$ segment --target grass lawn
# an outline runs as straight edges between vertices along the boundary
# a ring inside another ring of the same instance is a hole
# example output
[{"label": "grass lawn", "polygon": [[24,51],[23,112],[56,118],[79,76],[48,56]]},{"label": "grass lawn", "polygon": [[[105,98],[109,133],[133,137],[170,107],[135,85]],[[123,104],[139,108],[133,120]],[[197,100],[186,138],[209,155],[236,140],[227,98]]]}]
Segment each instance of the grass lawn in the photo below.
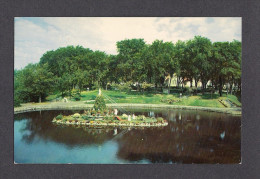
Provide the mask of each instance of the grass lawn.
[{"label": "grass lawn", "polygon": [[[155,94],[149,93],[129,92],[111,91],[107,91],[103,90],[102,93],[103,94],[110,97],[111,99],[117,103],[128,103],[151,104],[169,104],[166,99],[170,99],[173,100],[172,104],[175,105],[196,106],[209,107],[224,108],[224,106],[217,100],[222,99],[228,99],[239,106],[241,106],[241,104],[236,96],[232,95],[224,95],[220,98],[218,94],[208,94],[193,96],[184,96],[181,98],[179,98],[179,94]],[[83,101],[87,104],[93,104],[96,97],[98,93],[98,89],[93,91],[85,91],[81,92],[81,100],[79,101]],[[47,100],[52,100],[56,98],[56,95],[51,95],[47,97]],[[112,102],[105,98],[106,104],[113,103],[114,102]],[[73,101],[73,99],[70,100]],[[68,98],[70,101],[69,97]]]}]

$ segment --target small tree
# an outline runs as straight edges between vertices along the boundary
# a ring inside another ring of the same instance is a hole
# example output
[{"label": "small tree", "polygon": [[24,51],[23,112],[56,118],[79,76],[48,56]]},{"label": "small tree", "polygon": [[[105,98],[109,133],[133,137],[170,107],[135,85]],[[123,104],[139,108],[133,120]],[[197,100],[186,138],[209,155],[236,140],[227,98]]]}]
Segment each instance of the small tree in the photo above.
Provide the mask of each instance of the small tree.
[{"label": "small tree", "polygon": [[95,100],[94,107],[93,107],[96,111],[101,110],[99,111],[104,111],[106,108],[106,106],[104,98],[102,95],[98,95]]}]

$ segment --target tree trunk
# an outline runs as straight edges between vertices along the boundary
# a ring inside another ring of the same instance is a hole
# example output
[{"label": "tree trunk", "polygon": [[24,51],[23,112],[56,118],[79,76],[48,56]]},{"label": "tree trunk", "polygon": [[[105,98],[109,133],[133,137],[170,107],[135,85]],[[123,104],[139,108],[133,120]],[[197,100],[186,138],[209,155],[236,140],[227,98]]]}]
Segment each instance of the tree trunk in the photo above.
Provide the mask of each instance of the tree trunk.
[{"label": "tree trunk", "polygon": [[190,84],[191,89],[192,87],[192,83],[193,81],[191,77]]},{"label": "tree trunk", "polygon": [[168,83],[168,94],[170,94],[170,88],[171,80],[171,76]]},{"label": "tree trunk", "polygon": [[222,87],[223,89],[222,79],[220,75],[219,80],[219,94],[222,98]]},{"label": "tree trunk", "polygon": [[230,88],[230,93],[232,96],[233,87],[233,83],[231,83]]},{"label": "tree trunk", "polygon": [[204,89],[205,83],[202,79],[202,94],[204,94]]},{"label": "tree trunk", "polygon": [[197,96],[197,86],[198,82],[195,77],[195,86],[196,90],[195,93]]},{"label": "tree trunk", "polygon": [[229,89],[229,84],[227,82],[226,87],[226,95],[228,95]]}]

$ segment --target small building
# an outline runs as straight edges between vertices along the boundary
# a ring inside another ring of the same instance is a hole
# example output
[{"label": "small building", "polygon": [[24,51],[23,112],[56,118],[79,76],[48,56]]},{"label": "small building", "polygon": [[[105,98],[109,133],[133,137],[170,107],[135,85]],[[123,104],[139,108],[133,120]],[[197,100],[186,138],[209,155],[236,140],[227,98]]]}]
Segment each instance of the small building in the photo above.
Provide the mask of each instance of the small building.
[{"label": "small building", "polygon": [[[181,87],[182,84],[179,82],[178,77],[175,73],[174,73],[172,77],[169,75],[168,74],[165,78],[165,83],[168,87],[170,84],[170,87],[179,87],[177,86]],[[182,87],[189,87],[191,86],[191,82],[189,80],[185,79],[184,80],[184,86]],[[201,81],[198,81],[197,86],[199,88],[203,87],[202,86],[202,85]],[[195,87],[195,81],[193,78],[192,82],[192,86]],[[211,85],[212,84],[211,81],[208,81],[207,86]]]}]

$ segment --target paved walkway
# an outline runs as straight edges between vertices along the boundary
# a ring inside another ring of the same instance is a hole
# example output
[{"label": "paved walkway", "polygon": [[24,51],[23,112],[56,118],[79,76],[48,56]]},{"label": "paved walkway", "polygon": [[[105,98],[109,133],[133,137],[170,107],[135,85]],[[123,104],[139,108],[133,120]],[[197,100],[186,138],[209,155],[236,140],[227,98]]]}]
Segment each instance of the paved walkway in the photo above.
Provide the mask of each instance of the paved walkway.
[{"label": "paved walkway", "polygon": [[[79,110],[93,107],[93,104],[85,104],[85,101],[81,101],[75,102],[71,101],[66,103],[64,102],[53,102],[33,103],[28,103],[24,104],[23,103],[21,107],[16,107],[14,108],[14,112],[15,114],[19,113],[32,111],[49,110]],[[212,111],[226,113],[237,115],[241,115],[241,108],[215,108],[209,107],[189,106],[172,105],[162,104],[143,104],[123,103],[119,103],[115,104],[107,104],[108,107],[115,108],[119,107],[128,108],[143,108],[147,109],[151,108],[156,109],[154,108],[169,109],[188,109],[197,110]]]}]

